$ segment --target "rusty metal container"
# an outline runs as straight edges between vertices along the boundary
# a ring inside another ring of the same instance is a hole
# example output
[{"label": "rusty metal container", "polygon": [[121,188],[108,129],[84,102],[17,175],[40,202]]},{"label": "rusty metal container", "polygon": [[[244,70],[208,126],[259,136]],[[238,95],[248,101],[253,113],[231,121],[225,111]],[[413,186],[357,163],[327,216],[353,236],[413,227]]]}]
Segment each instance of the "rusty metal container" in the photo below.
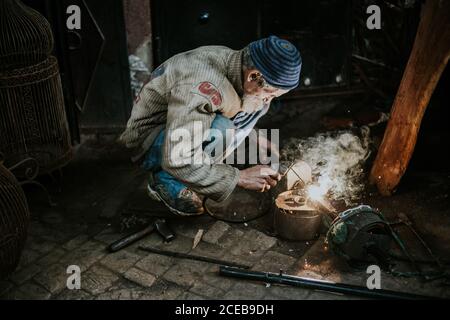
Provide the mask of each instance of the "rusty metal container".
[{"label": "rusty metal container", "polygon": [[22,189],[13,175],[0,163],[0,279],[4,278],[15,270],[19,262],[20,258],[26,239],[27,231],[29,223],[30,215],[26,199]]},{"label": "rusty metal container", "polygon": [[277,234],[283,238],[290,240],[305,241],[315,239],[318,235],[322,220],[321,213],[307,204],[305,196],[298,190],[292,190],[280,193],[275,202],[274,223],[274,227]]}]

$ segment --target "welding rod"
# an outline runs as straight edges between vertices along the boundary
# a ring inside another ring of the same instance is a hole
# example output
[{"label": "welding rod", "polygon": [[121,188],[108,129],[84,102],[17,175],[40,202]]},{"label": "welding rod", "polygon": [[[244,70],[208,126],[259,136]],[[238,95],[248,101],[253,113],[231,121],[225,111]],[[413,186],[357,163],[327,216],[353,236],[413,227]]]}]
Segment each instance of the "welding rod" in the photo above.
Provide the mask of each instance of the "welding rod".
[{"label": "welding rod", "polygon": [[186,259],[205,262],[215,264],[245,269],[249,269],[250,266],[237,263],[218,259],[190,254],[185,254],[185,253],[163,250],[155,248],[140,246],[139,249],[148,252],[177,258]]},{"label": "welding rod", "polygon": [[287,275],[266,272],[250,271],[227,266],[220,266],[219,274],[225,276],[260,281],[267,283],[273,283],[284,284],[308,289],[312,289],[336,293],[347,294],[376,299],[403,300],[425,300],[436,299],[438,298],[393,291],[380,289],[370,289],[363,287],[354,285],[328,282],[310,279]]},{"label": "welding rod", "polygon": [[283,179],[287,176],[288,172],[292,170],[297,177],[303,182],[304,185],[305,183],[304,181],[300,176],[293,168],[296,163],[294,160],[288,167],[284,173],[283,174],[281,178],[282,179]]}]

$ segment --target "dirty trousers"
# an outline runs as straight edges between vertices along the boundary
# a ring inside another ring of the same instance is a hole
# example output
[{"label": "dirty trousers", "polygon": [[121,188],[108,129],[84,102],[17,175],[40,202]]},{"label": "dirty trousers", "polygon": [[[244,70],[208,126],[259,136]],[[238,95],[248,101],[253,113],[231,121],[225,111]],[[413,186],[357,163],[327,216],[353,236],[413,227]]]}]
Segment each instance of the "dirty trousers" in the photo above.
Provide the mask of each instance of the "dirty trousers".
[{"label": "dirty trousers", "polygon": [[[165,171],[161,168],[162,152],[166,133],[164,128],[158,135],[150,148],[146,154],[143,161],[142,166],[145,170],[153,172],[156,179],[159,183],[163,183],[172,198],[176,198],[180,193],[180,191],[186,188],[187,186]],[[226,131],[230,129],[237,129],[233,121],[221,115],[217,115],[212,123],[211,128],[217,130],[211,130],[208,138],[203,143],[203,150],[212,158],[214,158],[214,153],[216,145],[220,142],[224,149],[225,153],[227,154],[231,153],[240,142],[236,140],[226,145],[224,140],[226,136]]]}]

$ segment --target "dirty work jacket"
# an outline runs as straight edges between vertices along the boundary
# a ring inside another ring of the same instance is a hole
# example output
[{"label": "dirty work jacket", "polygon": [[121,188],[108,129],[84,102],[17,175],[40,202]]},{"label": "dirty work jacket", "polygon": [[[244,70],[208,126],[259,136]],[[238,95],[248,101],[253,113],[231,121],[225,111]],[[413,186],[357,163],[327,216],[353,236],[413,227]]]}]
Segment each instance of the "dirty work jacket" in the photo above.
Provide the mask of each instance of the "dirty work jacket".
[{"label": "dirty work jacket", "polygon": [[[242,51],[236,51],[220,46],[207,46],[179,54],[171,58],[156,69],[152,74],[151,80],[145,85],[136,101],[126,129],[119,139],[129,148],[135,149],[135,160],[141,159],[161,130],[165,128],[167,132],[163,149],[162,168],[173,176],[186,184],[193,190],[214,200],[219,201],[225,200],[235,188],[239,179],[239,170],[229,165],[210,161],[205,161],[200,164],[189,161],[202,152],[202,139],[196,139],[190,140],[192,148],[186,148],[190,151],[182,153],[184,161],[174,161],[169,157],[174,150],[181,150],[179,144],[184,142],[173,141],[169,137],[172,132],[177,129],[183,129],[192,136],[199,134],[198,123],[202,123],[201,133],[205,138],[205,131],[209,129],[217,112],[228,118],[232,118],[241,111],[242,79]],[[209,158],[204,152],[201,156]]]}]

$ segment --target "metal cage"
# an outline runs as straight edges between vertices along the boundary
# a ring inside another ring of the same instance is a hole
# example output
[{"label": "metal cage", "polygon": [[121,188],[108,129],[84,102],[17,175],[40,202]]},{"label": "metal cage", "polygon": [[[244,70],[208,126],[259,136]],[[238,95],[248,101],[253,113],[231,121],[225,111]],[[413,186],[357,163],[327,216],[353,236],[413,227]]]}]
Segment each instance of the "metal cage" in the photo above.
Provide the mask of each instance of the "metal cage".
[{"label": "metal cage", "polygon": [[24,67],[38,63],[46,59],[48,55],[52,52],[54,43],[50,25],[46,19],[36,11],[24,5],[21,1],[15,0],[0,0],[0,71]]},{"label": "metal cage", "polygon": [[[20,0],[0,0],[0,151],[4,154],[6,167],[11,167],[26,159],[34,159],[39,164],[39,174],[49,173],[65,165],[72,157],[72,150],[57,59],[50,55],[53,48],[53,38],[50,26],[46,19],[36,11],[26,6]],[[17,177],[22,178],[19,171]]]},{"label": "metal cage", "polygon": [[4,278],[15,270],[19,262],[20,258],[26,239],[27,231],[29,223],[30,215],[26,199],[23,191],[19,184],[13,175],[0,163],[0,279]]},{"label": "metal cage", "polygon": [[27,158],[34,158],[39,164],[40,173],[50,172],[66,164],[72,158],[72,150],[64,106],[62,90],[56,58],[51,56],[44,61],[33,66],[0,73],[0,150],[5,156],[5,165],[11,166]]}]

